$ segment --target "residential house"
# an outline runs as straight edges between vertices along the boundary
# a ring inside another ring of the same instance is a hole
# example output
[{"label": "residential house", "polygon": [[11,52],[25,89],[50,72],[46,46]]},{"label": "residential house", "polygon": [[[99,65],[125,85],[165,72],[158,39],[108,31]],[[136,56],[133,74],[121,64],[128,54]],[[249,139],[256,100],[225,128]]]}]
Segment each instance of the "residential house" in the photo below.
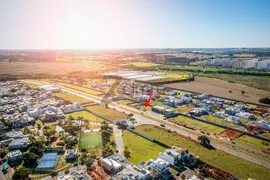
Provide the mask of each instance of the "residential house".
[{"label": "residential house", "polygon": [[227,121],[235,124],[239,124],[240,122],[240,118],[234,116],[230,116],[224,119]]},{"label": "residential house", "polygon": [[14,150],[16,151],[12,151],[7,154],[8,162],[13,162],[17,161],[22,160],[22,152],[19,150]]},{"label": "residential house", "polygon": [[65,159],[68,161],[72,160],[76,160],[78,156],[77,154],[77,150],[75,149],[67,149],[65,152]]},{"label": "residential house", "polygon": [[150,174],[149,170],[146,169],[139,166],[133,165],[129,165],[121,171],[114,175],[111,179],[114,180],[146,180],[150,179]]},{"label": "residential house", "polygon": [[27,148],[30,144],[30,139],[29,141],[28,137],[15,137],[11,142],[8,147],[8,149],[12,150],[15,149],[23,149]]},{"label": "residential house", "polygon": [[256,125],[257,126],[269,131],[270,131],[270,121],[264,120],[260,120],[255,123]]}]

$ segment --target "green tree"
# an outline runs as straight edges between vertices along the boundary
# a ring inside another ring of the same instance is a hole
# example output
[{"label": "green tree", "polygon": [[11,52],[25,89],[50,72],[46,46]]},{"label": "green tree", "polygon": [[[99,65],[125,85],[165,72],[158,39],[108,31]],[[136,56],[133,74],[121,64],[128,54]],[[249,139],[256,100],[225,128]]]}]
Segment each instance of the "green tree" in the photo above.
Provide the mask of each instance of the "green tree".
[{"label": "green tree", "polygon": [[203,145],[210,145],[210,141],[208,137],[204,136],[199,136],[198,139],[201,143]]},{"label": "green tree", "polygon": [[129,151],[127,146],[125,146],[124,149],[124,156],[127,158],[131,158],[130,151]]},{"label": "green tree", "polygon": [[50,174],[52,178],[58,176],[58,172],[56,171],[52,171]]},{"label": "green tree", "polygon": [[85,164],[88,169],[91,168],[92,164],[93,166],[94,160],[92,159],[88,159],[86,163],[87,164]]},{"label": "green tree", "polygon": [[27,152],[23,154],[24,165],[27,166],[32,166],[36,164],[37,163],[38,155],[35,154],[31,152]]},{"label": "green tree", "polygon": [[69,170],[65,170],[64,174],[65,172],[65,174],[69,174],[70,171]]},{"label": "green tree", "polygon": [[31,146],[33,147],[30,147],[28,151],[33,153],[37,155],[40,155],[42,152],[43,151],[39,148],[35,146]]},{"label": "green tree", "polygon": [[19,167],[21,168],[16,169],[12,177],[13,180],[25,180],[30,179],[29,176],[31,174],[31,170],[29,168]]},{"label": "green tree", "polygon": [[0,151],[0,158],[4,158],[7,154],[8,152],[6,150],[2,149]]}]

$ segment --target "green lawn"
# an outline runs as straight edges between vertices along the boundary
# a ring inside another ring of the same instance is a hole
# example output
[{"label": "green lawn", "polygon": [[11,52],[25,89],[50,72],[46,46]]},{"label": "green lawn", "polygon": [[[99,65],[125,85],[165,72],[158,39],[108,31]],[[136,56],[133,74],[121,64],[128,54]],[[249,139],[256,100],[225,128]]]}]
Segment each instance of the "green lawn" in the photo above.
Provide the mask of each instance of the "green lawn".
[{"label": "green lawn", "polygon": [[125,146],[127,146],[131,154],[131,158],[127,159],[131,162],[135,164],[139,164],[142,161],[148,161],[146,160],[157,158],[159,152],[162,152],[166,149],[150,141],[145,139],[126,130],[124,131],[123,132],[123,139]]},{"label": "green lawn", "polygon": [[182,137],[169,132],[164,130],[159,129],[152,125],[145,125],[136,127],[136,130],[161,142],[169,146],[173,146],[173,145],[177,146],[181,148],[187,148],[192,153],[198,156],[202,160],[214,166],[232,174],[242,179],[246,179],[250,178],[257,179],[269,179],[270,175],[270,172],[268,168],[261,166],[246,160],[230,154],[224,152],[220,150],[209,150],[197,144]]},{"label": "green lawn", "polygon": [[188,105],[185,105],[181,106],[178,108],[176,110],[182,113],[186,113],[190,111],[191,107],[188,106]]},{"label": "green lawn", "polygon": [[247,135],[244,135],[240,136],[241,137],[235,139],[234,142],[239,143],[237,144],[241,144],[245,146],[250,147],[257,150],[262,151],[262,150],[264,151],[268,151],[266,152],[270,153],[270,142],[268,146],[267,146],[261,143],[263,142],[263,141],[259,139],[252,137],[251,137]]},{"label": "green lawn", "polygon": [[124,113],[114,110],[115,109],[106,108],[102,106],[90,106],[85,108],[93,112],[106,118],[115,121],[113,120],[118,120],[124,118],[126,118],[126,115]]},{"label": "green lawn", "polygon": [[39,119],[38,118],[35,122],[37,123],[35,124],[43,124],[43,122]]},{"label": "green lawn", "polygon": [[69,93],[63,92],[59,92],[61,93],[54,93],[54,96],[64,99],[71,102],[81,102],[79,103],[89,102],[89,100],[83,98]]},{"label": "green lawn", "polygon": [[102,122],[105,120],[103,119],[98,117],[93,114],[90,113],[86,111],[78,111],[80,112],[68,113],[70,114],[65,114],[65,117],[69,118],[67,117],[71,116],[74,117],[76,120],[78,117],[82,117],[88,121],[93,122]]},{"label": "green lawn", "polygon": [[84,148],[87,149],[97,148],[101,148],[102,144],[101,133],[99,132],[88,132],[86,133],[81,133],[80,139],[80,143],[79,148],[80,150]]},{"label": "green lawn", "polygon": [[170,120],[181,123],[182,124],[187,124],[185,125],[191,126],[198,130],[201,129],[202,129],[206,132],[213,133],[219,133],[225,130],[226,129],[221,128],[217,126],[212,125],[207,123],[202,122],[191,118],[179,115],[180,116],[174,117],[176,118],[171,118]]},{"label": "green lawn", "polygon": [[76,90],[87,93],[94,95],[98,95],[102,94],[101,92],[87,88],[74,85],[66,83],[60,82],[59,82],[55,84],[62,86]]}]

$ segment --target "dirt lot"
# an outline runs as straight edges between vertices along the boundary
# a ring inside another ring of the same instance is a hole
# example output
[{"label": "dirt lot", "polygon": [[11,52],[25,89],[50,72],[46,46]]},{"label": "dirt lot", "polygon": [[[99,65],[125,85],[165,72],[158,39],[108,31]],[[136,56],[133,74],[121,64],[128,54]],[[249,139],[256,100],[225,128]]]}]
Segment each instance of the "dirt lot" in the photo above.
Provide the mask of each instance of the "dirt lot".
[{"label": "dirt lot", "polygon": [[226,137],[232,140],[233,140],[241,135],[242,135],[242,133],[237,131],[230,130],[226,130],[222,132],[219,134],[219,136],[224,137]]},{"label": "dirt lot", "polygon": [[[167,84],[164,86],[176,88],[183,90],[196,92],[210,94],[226,98],[249,102],[258,103],[258,99],[262,97],[268,97],[270,96],[270,92],[263,91],[237,84],[233,83],[229,83],[221,80],[202,77],[195,77],[195,80],[191,82],[187,82],[175,83]],[[247,93],[244,95],[241,94],[241,90],[243,90]],[[229,91],[233,91],[230,94]]]}]

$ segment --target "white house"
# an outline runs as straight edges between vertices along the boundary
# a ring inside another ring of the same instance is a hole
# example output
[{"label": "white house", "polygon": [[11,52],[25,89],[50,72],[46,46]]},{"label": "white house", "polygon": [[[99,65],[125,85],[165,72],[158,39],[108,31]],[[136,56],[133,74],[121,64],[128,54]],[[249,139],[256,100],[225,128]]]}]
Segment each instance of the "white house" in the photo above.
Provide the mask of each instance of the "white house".
[{"label": "white house", "polygon": [[235,124],[239,124],[240,122],[240,118],[234,116],[230,116],[224,119],[227,121]]},{"label": "white house", "polygon": [[150,160],[151,174],[152,178],[155,179],[162,179],[167,180],[171,178],[172,176],[172,175],[169,170],[170,165],[169,162],[166,161],[160,158],[158,158],[154,160]]},{"label": "white house", "polygon": [[123,166],[122,168],[122,165],[110,157],[106,158],[102,158],[102,164],[105,170],[112,173],[116,173],[122,170]]},{"label": "white house", "polygon": [[84,109],[79,102],[74,102],[73,104],[62,106],[61,108],[64,114],[65,113],[70,113],[78,111],[84,110]]},{"label": "white house", "polygon": [[110,179],[115,180],[146,180],[150,179],[150,171],[146,169],[139,166],[134,165],[130,165],[126,167],[126,168],[119,172]]},{"label": "white house", "polygon": [[39,111],[38,108],[30,108],[28,109],[27,110],[27,111],[29,115],[30,116],[36,119],[36,117],[37,119],[39,115]]},{"label": "white house", "polygon": [[270,121],[265,120],[261,120],[256,122],[256,126],[260,127],[266,130],[270,131]]},{"label": "white house", "polygon": [[46,85],[43,85],[39,87],[40,89],[50,91],[54,93],[59,92],[61,92],[61,88],[58,86],[50,84]]},{"label": "white house", "polygon": [[181,154],[172,149],[168,149],[166,150],[164,151],[166,152],[160,152],[158,157],[166,161],[170,164],[173,165],[177,164],[177,163],[181,158]]}]

